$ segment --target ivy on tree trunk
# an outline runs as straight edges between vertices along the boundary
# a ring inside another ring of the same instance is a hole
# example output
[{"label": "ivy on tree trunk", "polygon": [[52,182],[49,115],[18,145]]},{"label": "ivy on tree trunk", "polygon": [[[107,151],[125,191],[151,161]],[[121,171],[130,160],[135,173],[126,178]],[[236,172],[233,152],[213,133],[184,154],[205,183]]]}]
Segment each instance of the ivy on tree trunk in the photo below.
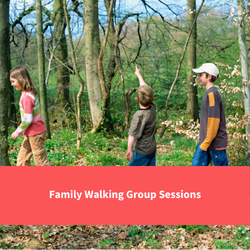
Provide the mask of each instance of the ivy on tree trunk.
[{"label": "ivy on tree trunk", "polygon": [[[187,75],[187,84],[188,88],[187,97],[187,104],[186,115],[190,118],[195,120],[195,121],[199,118],[198,115],[198,103],[197,86],[194,86],[195,82],[195,78],[192,76],[194,75],[192,71],[193,68],[196,68],[196,54],[197,32],[197,22],[195,21],[193,28],[187,48],[187,66],[188,70]],[[189,29],[191,28],[193,23],[195,19],[196,7],[196,0],[187,0],[188,8],[187,16],[188,20],[188,25]]]},{"label": "ivy on tree trunk", "polygon": [[39,81],[40,95],[41,109],[42,117],[45,123],[47,132],[47,137],[51,139],[50,132],[49,121],[47,109],[47,97],[45,81],[45,72],[44,51],[44,43],[43,36],[42,15],[42,5],[41,0],[36,0],[36,8],[37,28],[37,37],[38,57],[38,63]]},{"label": "ivy on tree trunk", "polygon": [[8,154],[8,127],[9,121],[8,117],[9,95],[9,84],[10,86],[9,73],[10,70],[9,65],[9,4],[10,0],[0,0],[0,104],[1,102],[0,109],[0,166],[6,166],[10,165]]}]

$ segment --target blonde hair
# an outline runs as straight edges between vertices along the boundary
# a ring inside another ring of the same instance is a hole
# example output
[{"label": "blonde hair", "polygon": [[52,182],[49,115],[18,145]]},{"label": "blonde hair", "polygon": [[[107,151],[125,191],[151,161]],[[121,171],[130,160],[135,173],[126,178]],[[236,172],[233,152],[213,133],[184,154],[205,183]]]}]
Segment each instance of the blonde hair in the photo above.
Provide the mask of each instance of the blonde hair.
[{"label": "blonde hair", "polygon": [[20,66],[13,68],[10,72],[10,77],[11,77],[17,80],[19,85],[21,86],[22,90],[27,92],[31,92],[36,95],[38,94],[38,92],[34,86],[34,85],[28,72],[26,68]]},{"label": "blonde hair", "polygon": [[153,91],[151,87],[145,84],[145,85],[140,86],[137,91],[137,96],[138,100],[141,105],[145,106],[145,107],[150,105],[152,101],[153,97]]}]

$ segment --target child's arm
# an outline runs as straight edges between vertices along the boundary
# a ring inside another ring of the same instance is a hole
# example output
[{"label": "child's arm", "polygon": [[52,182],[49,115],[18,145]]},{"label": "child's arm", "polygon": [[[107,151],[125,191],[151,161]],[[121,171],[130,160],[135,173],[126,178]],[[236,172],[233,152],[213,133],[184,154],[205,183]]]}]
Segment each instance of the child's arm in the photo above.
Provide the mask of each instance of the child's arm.
[{"label": "child's arm", "polygon": [[30,96],[25,96],[21,101],[23,109],[24,115],[24,116],[20,125],[16,130],[11,136],[14,140],[15,139],[21,135],[31,124],[33,120],[33,108],[35,103],[34,102],[34,98]]},{"label": "child's arm", "polygon": [[135,137],[129,135],[128,142],[128,147],[126,155],[126,159],[129,161],[131,161],[132,155],[133,155],[132,152],[132,146],[134,142],[135,138]]},{"label": "child's arm", "polygon": [[141,75],[141,73],[139,69],[137,68],[137,64],[136,67],[135,73],[139,80],[140,84],[140,86],[141,86],[146,84],[143,79]]}]

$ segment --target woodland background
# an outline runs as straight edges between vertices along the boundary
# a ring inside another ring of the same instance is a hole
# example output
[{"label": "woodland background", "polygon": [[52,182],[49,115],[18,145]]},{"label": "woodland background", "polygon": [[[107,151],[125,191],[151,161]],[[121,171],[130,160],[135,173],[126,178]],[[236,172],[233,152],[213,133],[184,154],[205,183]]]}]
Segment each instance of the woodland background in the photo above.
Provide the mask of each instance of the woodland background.
[{"label": "woodland background", "polygon": [[20,93],[13,90],[9,83],[9,69],[22,64],[28,69],[39,92],[43,118],[47,128],[47,152],[52,165],[126,165],[125,155],[128,130],[131,117],[138,108],[135,98],[138,81],[134,73],[136,63],[140,69],[145,80],[154,90],[155,102],[157,109],[157,131],[156,136],[158,144],[157,165],[191,165],[192,156],[199,132],[199,113],[201,100],[205,90],[199,86],[191,69],[197,67],[206,62],[214,62],[220,70],[220,77],[216,84],[221,94],[226,112],[229,141],[228,153],[230,165],[248,165],[249,153],[248,143],[249,129],[249,93],[248,68],[249,46],[249,11],[250,5],[247,1],[199,2],[197,8],[194,0],[183,1],[179,3],[172,1],[148,1],[144,0],[132,2],[108,0],[100,1],[95,0],[79,2],[75,0],[67,1],[63,0],[26,2],[22,1],[1,1],[1,38],[0,42],[1,52],[1,79],[0,138],[3,142],[0,146],[0,165],[15,165],[16,159],[22,138],[15,141],[8,136],[20,122],[18,107]]},{"label": "woodland background", "polygon": [[[21,94],[10,87],[9,72],[11,68],[21,65],[27,68],[39,92],[43,118],[47,128],[46,146],[49,160],[53,165],[106,166],[127,165],[126,157],[128,130],[131,118],[138,108],[138,104],[134,99],[139,82],[134,73],[136,63],[141,71],[145,81],[153,88],[157,110],[157,165],[168,166],[191,165],[192,159],[199,133],[199,113],[201,101],[205,90],[199,86],[191,70],[206,62],[214,62],[220,70],[220,78],[215,82],[221,94],[227,119],[228,143],[228,156],[230,165],[249,165],[249,65],[250,33],[249,18],[250,2],[241,0],[233,1],[205,1],[141,0],[135,1],[115,0],[88,0],[80,1],[74,0],[18,1],[0,0],[0,166],[15,165],[22,138],[14,140],[9,136],[21,122],[18,103]],[[1,248],[22,248],[26,247],[43,248],[179,248],[216,248],[220,249],[243,248],[249,249],[249,226],[236,226],[71,226],[0,226]]]}]

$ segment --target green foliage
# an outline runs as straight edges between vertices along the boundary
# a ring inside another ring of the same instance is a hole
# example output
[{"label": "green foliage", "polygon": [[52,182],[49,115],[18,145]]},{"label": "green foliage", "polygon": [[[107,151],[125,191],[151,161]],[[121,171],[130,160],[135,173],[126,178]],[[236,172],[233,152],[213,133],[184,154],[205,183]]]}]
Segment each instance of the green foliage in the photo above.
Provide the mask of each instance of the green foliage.
[{"label": "green foliage", "polygon": [[250,232],[246,230],[244,226],[238,226],[234,235],[232,242],[227,242],[220,240],[215,241],[214,244],[216,247],[216,249],[235,249],[235,245],[236,246],[242,249],[250,249]]},{"label": "green foliage", "polygon": [[11,246],[4,241],[0,241],[0,248],[3,249],[24,249],[24,247],[22,246],[17,246],[13,248],[11,248]]},{"label": "green foliage", "polygon": [[99,246],[104,246],[109,245],[115,242],[111,239],[106,239],[108,240],[105,240],[99,243]]},{"label": "green foliage", "polygon": [[134,240],[131,243],[135,240],[139,238],[141,238],[144,242],[145,240],[145,245],[155,248],[159,248],[161,245],[157,240],[156,238],[155,240],[155,235],[157,231],[157,229],[154,229],[152,232],[148,231],[146,232],[140,229],[136,226],[132,226],[128,232],[128,237],[130,237]]},{"label": "green foliage", "polygon": [[46,238],[48,238],[52,235],[50,233],[46,232],[42,235]]},{"label": "green foliage", "polygon": [[0,225],[0,237],[1,239],[4,233],[9,231],[8,227],[4,226],[5,225]]},{"label": "green foliage", "polygon": [[61,235],[62,235],[62,239],[67,239],[68,233],[66,232],[62,232]]},{"label": "green foliage", "polygon": [[235,243],[243,249],[250,249],[250,233],[249,231],[247,232],[244,226],[239,226],[238,228],[237,226],[237,231],[235,235],[234,236],[234,241],[233,239],[234,243]]},{"label": "green foliage", "polygon": [[159,248],[161,245],[157,240],[153,239],[149,239],[146,241],[146,245],[151,246],[155,248]]},{"label": "green foliage", "polygon": [[180,225],[176,227],[179,228],[183,228],[190,232],[194,230],[199,231],[197,232],[203,233],[209,230],[209,227],[206,225]]},{"label": "green foliage", "polygon": [[188,244],[188,246],[192,247],[194,244],[193,240],[192,242],[191,240]]},{"label": "green foliage", "polygon": [[132,226],[128,232],[128,237],[132,237],[134,239],[136,235],[140,236],[144,235],[144,232],[141,230],[136,226],[133,227]]},{"label": "green foliage", "polygon": [[162,152],[158,150],[157,157],[157,165],[162,166],[186,166],[191,165],[192,159],[194,153],[196,142],[193,140],[186,138],[182,135],[172,134],[170,135],[166,133],[167,137],[164,138],[160,140],[157,136],[156,139],[159,145],[170,145],[164,150],[166,151]]},{"label": "green foliage", "polygon": [[217,240],[217,242],[216,240],[214,244],[216,248],[217,249],[233,249],[233,243],[227,242],[221,240]]},{"label": "green foliage", "polygon": [[0,241],[1,242],[1,246],[0,244],[1,248],[6,249],[10,248],[9,247],[4,241]]}]

